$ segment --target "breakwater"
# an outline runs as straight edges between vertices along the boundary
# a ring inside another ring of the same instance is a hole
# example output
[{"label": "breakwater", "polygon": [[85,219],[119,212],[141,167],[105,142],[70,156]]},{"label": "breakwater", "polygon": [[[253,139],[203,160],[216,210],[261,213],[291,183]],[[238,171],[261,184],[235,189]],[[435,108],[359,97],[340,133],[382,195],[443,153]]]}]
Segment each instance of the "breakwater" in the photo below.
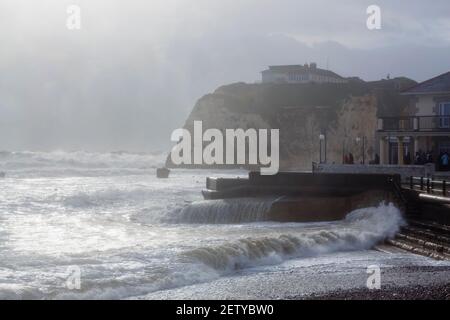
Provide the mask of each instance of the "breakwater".
[{"label": "breakwater", "polygon": [[394,185],[401,185],[400,176],[389,174],[346,174],[324,173],[319,174],[292,172],[283,172],[273,176],[263,176],[256,172],[250,172],[248,178],[207,178],[206,187],[203,191],[204,198],[210,200],[240,198],[274,198],[265,214],[268,220],[277,221],[321,221],[340,220],[350,211],[360,208],[377,205],[384,201],[395,203],[400,203],[400,199],[395,193]]}]

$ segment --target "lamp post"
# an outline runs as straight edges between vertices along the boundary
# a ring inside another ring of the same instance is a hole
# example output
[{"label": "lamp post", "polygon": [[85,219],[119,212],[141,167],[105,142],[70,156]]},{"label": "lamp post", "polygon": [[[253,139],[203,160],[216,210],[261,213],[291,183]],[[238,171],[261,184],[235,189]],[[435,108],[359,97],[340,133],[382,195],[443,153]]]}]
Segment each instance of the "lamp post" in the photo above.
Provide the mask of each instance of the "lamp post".
[{"label": "lamp post", "polygon": [[[319,143],[320,151],[319,149],[320,159],[320,163],[326,163],[326,138],[324,134],[320,134],[319,137]],[[324,154],[324,161],[322,161],[322,143],[324,143],[325,147]]]},{"label": "lamp post", "polygon": [[365,136],[361,137],[363,138],[358,137],[356,138],[356,142],[359,143],[362,141],[362,164],[365,164]]},{"label": "lamp post", "polygon": [[364,141],[362,141],[363,157],[363,164],[365,164],[365,142],[366,138],[364,135],[362,139]]}]

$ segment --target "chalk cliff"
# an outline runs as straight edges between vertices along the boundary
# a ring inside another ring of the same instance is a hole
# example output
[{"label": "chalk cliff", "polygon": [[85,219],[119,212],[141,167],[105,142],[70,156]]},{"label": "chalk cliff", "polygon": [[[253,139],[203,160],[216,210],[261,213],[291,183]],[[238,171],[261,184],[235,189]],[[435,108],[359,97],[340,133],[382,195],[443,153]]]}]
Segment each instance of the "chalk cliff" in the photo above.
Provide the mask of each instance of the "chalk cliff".
[{"label": "chalk cliff", "polygon": [[[296,169],[301,170],[310,170],[312,162],[319,161],[319,137],[321,133],[326,135],[326,144],[327,162],[342,163],[344,153],[352,152],[356,163],[361,162],[363,150],[362,141],[364,136],[366,161],[373,159],[378,151],[376,142],[377,116],[407,115],[411,112],[407,97],[399,95],[400,91],[416,83],[408,78],[395,78],[395,79],[372,82],[365,82],[359,79],[353,79],[345,84],[254,84],[237,83],[220,87],[213,93],[208,94],[199,99],[183,127],[192,132],[194,121],[199,120],[203,121],[203,129],[216,128],[221,130],[242,128],[269,129],[280,129],[280,170]],[[173,166],[169,157],[166,162],[169,167]]]}]

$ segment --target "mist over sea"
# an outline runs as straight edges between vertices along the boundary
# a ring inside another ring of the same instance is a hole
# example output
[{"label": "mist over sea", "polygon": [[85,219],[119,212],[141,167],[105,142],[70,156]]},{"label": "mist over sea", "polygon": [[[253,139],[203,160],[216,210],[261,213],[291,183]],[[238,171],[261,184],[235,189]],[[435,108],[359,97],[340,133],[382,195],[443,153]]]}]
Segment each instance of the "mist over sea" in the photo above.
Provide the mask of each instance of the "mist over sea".
[{"label": "mist over sea", "polygon": [[[284,290],[311,291],[318,281],[314,276],[324,273],[339,272],[346,274],[355,268],[364,274],[364,266],[375,262],[392,264],[413,263],[438,264],[427,259],[393,255],[389,256],[370,250],[377,242],[394,235],[404,221],[398,209],[389,204],[353,211],[342,221],[319,223],[282,223],[267,221],[266,213],[273,199],[246,199],[203,201],[201,194],[207,176],[245,176],[247,172],[237,171],[173,170],[169,179],[156,179],[154,169],[165,162],[165,154],[152,154],[67,152],[0,152],[0,170],[7,174],[0,182],[0,299],[22,298],[41,299],[101,299],[201,297],[197,286],[212,284],[207,288],[214,291],[208,298],[228,296],[230,279],[247,288],[233,292],[235,298],[255,297],[247,292],[264,292],[260,285],[297,267],[310,273],[310,283],[303,281],[303,287],[293,282],[276,291],[282,296]],[[76,266],[80,271],[81,289],[71,289],[66,286],[70,268]],[[256,282],[248,277],[260,277],[266,275]],[[358,286],[366,285],[363,278]],[[265,291],[274,284],[266,284]]]}]

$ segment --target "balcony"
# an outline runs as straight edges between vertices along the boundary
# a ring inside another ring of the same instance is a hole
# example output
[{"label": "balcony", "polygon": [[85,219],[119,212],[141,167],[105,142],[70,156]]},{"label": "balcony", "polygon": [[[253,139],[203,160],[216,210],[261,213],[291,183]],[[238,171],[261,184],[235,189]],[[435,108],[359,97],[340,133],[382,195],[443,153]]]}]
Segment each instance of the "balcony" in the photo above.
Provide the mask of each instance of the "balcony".
[{"label": "balcony", "polygon": [[378,119],[378,131],[387,132],[450,132],[450,115],[448,116],[418,116],[396,117],[382,117]]}]

